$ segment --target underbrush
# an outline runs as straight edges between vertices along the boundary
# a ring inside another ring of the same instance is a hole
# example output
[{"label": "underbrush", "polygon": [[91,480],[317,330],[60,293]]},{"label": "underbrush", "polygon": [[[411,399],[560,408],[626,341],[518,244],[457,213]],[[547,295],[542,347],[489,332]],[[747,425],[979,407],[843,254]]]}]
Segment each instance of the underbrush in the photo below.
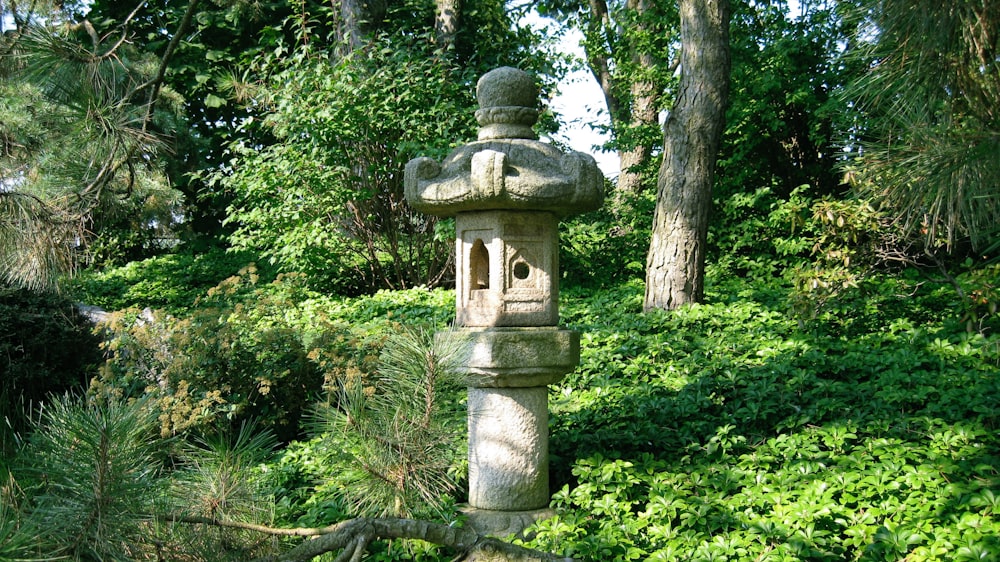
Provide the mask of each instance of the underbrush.
[{"label": "underbrush", "polygon": [[[211,247],[204,251],[189,249],[128,263],[124,266],[97,271],[86,271],[66,282],[66,290],[74,295],[81,302],[111,311],[134,307],[141,309],[148,308],[173,314],[181,314],[191,310],[206,291],[256,261],[247,253],[230,252],[218,247]],[[264,274],[267,281],[273,280],[274,274]]]},{"label": "underbrush", "polygon": [[[901,275],[871,278],[838,294],[808,319],[795,314],[782,279],[750,282],[715,274],[705,303],[675,311],[642,312],[643,287],[634,281],[599,290],[566,287],[562,292],[561,322],[581,333],[581,365],[549,391],[552,505],[559,515],[534,526],[529,546],[585,560],[957,561],[997,559],[1000,541],[1000,337],[968,332],[956,311],[954,295]],[[292,275],[264,283],[247,270],[199,296],[194,309],[142,319],[138,308],[117,314],[115,353],[90,395],[145,398],[161,412],[157,429],[183,441],[218,424],[235,428],[251,417],[289,443],[252,471],[273,526],[323,526],[374,509],[367,500],[382,495],[390,510],[462,524],[455,506],[465,500],[461,493],[445,492],[464,477],[462,390],[440,391],[444,415],[430,438],[440,459],[413,455],[443,487],[438,498],[414,496],[402,487],[358,495],[359,483],[383,480],[377,466],[398,475],[424,471],[420,464],[394,464],[392,451],[413,439],[402,433],[387,454],[368,445],[386,440],[377,417],[409,411],[395,405],[430,386],[396,388],[398,398],[370,410],[374,440],[345,430],[354,415],[349,396],[390,396],[384,342],[410,325],[441,330],[454,313],[451,291],[409,290],[348,299],[318,295]],[[447,560],[454,554],[396,542],[372,548],[372,560]],[[307,413],[317,403],[326,404],[327,422],[310,424]],[[164,426],[162,413],[180,424]]]},{"label": "underbrush", "polygon": [[802,326],[775,300],[732,299],[740,284],[717,287],[706,303],[677,311],[640,314],[642,287],[624,286],[592,297],[566,293],[562,313],[568,326],[583,332],[582,365],[552,390],[550,403],[556,518],[540,523],[532,546],[590,560],[988,560],[1000,555],[1000,360],[999,339],[968,334],[926,307],[940,303],[941,294],[914,292],[901,281],[884,280],[873,305],[852,310],[842,300],[841,317],[824,316]]},{"label": "underbrush", "polygon": [[92,396],[113,399],[150,398],[159,415],[161,432],[164,437],[223,422],[233,427],[250,420],[275,433],[283,443],[304,436],[304,418],[313,404],[326,401],[353,378],[365,379],[376,376],[378,358],[386,338],[405,326],[443,326],[447,297],[440,291],[383,292],[359,299],[330,298],[310,290],[301,276],[283,275],[265,284],[251,265],[199,296],[190,312],[175,315],[168,312],[131,307],[113,312],[98,328],[104,332],[106,360],[89,388]]}]

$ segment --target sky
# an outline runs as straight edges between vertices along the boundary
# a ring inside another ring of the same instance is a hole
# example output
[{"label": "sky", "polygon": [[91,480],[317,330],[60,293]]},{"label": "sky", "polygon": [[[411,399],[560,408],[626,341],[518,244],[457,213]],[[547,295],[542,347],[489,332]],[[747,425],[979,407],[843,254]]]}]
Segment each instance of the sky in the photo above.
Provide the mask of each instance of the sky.
[{"label": "sky", "polygon": [[[591,154],[597,161],[605,176],[614,179],[619,174],[619,162],[616,152],[604,152],[594,147],[599,146],[608,140],[607,136],[594,131],[588,124],[595,123],[608,124],[608,117],[603,94],[597,81],[588,70],[579,70],[571,73],[559,85],[559,91],[550,103],[553,110],[562,116],[563,130],[555,136],[561,141],[565,142],[574,150]],[[561,51],[583,56],[583,51],[581,47],[582,33],[575,29],[570,29],[563,37],[559,45]],[[533,26],[559,25],[531,13],[526,18],[527,23]],[[790,17],[797,17],[801,10],[800,0],[787,0]]]},{"label": "sky", "polygon": [[[590,70],[580,69],[570,73],[559,83],[557,93],[549,102],[551,109],[561,116],[562,126],[560,132],[553,136],[576,151],[591,154],[596,160],[606,177],[613,178],[617,176],[619,171],[619,162],[616,152],[605,152],[597,148],[609,140],[607,135],[594,130],[591,125],[598,124],[609,125],[609,120],[603,94],[599,85]],[[580,45],[583,36],[580,31],[571,28],[563,37],[559,44],[559,50],[583,57],[583,51]],[[535,16],[527,18],[532,26],[546,26],[548,21]]]}]

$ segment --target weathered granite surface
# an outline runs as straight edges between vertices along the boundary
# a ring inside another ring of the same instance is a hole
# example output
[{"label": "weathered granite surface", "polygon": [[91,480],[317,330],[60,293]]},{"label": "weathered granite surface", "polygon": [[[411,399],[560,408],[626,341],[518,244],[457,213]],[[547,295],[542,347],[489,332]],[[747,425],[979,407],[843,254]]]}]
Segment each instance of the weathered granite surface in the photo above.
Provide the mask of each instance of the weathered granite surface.
[{"label": "weathered granite surface", "polygon": [[579,364],[580,334],[558,327],[558,222],[561,217],[597,209],[603,201],[604,178],[592,157],[578,152],[565,153],[538,140],[532,128],[538,117],[538,92],[533,76],[506,66],[485,74],[477,84],[479,139],[458,148],[440,163],[425,157],[408,162],[404,177],[405,197],[413,208],[429,214],[456,217],[456,329],[436,335],[461,351],[468,382],[469,481],[468,519],[477,529],[500,536],[521,532],[536,520],[549,516],[547,385],[555,383]]},{"label": "weathered granite surface", "polygon": [[453,216],[461,211],[499,209],[549,211],[560,217],[598,209],[603,201],[604,177],[592,156],[577,152],[564,153],[547,143],[539,142],[532,128],[538,117],[538,91],[531,75],[508,66],[486,73],[477,84],[477,97],[481,108],[475,114],[480,125],[479,140],[456,148],[441,164],[429,158],[417,158],[407,163],[404,176],[405,196],[411,206],[425,213],[442,216]]}]

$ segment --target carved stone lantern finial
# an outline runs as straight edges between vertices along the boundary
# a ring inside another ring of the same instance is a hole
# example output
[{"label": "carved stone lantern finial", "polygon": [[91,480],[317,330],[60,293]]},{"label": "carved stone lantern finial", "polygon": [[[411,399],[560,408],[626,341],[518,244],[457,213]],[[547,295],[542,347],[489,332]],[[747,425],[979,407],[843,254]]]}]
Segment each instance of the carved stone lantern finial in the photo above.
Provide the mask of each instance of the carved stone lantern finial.
[{"label": "carved stone lantern finial", "polygon": [[579,333],[558,328],[558,219],[599,208],[603,200],[604,178],[592,156],[575,152],[566,153],[538,140],[532,128],[538,117],[538,89],[531,74],[505,66],[483,75],[477,85],[479,140],[458,147],[440,163],[426,157],[408,162],[403,179],[408,204],[422,212],[456,219],[456,331],[437,335],[455,340],[468,352],[464,368],[469,380],[469,522],[497,535],[522,530],[535,519],[548,513],[548,418],[546,385],[555,383],[579,364]]},{"label": "carved stone lantern finial", "polygon": [[539,114],[537,107],[538,99],[538,89],[531,74],[510,67],[501,67],[482,76],[477,84],[477,100],[480,107],[474,114],[481,128],[478,137],[480,141],[504,138],[519,138],[536,140],[538,138],[533,129]]}]

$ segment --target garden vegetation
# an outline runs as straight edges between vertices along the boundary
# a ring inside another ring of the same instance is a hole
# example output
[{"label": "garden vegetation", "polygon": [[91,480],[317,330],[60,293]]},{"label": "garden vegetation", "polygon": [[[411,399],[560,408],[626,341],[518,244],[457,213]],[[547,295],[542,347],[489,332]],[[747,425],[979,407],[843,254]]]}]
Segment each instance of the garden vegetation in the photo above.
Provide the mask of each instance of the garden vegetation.
[{"label": "garden vegetation", "polygon": [[[518,537],[483,538],[465,526],[466,412],[460,353],[432,336],[454,322],[454,223],[417,214],[401,198],[402,165],[415,155],[439,158],[474,133],[473,81],[488,69],[509,64],[536,73],[544,96],[572,62],[549,51],[560,28],[530,29],[519,20],[531,4],[499,1],[302,2],[42,1],[0,3],[0,551],[0,561],[209,561],[485,560],[497,552],[522,560],[797,562],[991,561],[1000,559],[1000,217],[997,176],[1000,7],[995,0],[960,2],[842,0],[800,3],[797,16],[782,2],[734,2],[716,26],[728,27],[729,98],[701,246],[697,299],[671,311],[647,306],[646,275],[664,136],[656,118],[678,95],[688,2],[652,7],[653,3],[556,0],[533,4],[564,25],[584,30],[588,66],[603,82],[614,149],[628,166],[608,192],[608,206],[560,224],[561,324],[581,333],[581,365],[549,390],[551,507],[557,512]],[[545,110],[537,131],[558,141],[558,114]]]},{"label": "garden vegetation", "polygon": [[[748,266],[732,256],[711,268],[707,302],[678,310],[642,313],[642,284],[635,279],[564,287],[561,312],[564,325],[583,333],[581,366],[550,390],[553,507],[559,514],[532,527],[529,548],[583,560],[990,560],[1000,549],[1000,414],[1000,348],[994,315],[968,327],[955,289],[903,271],[871,273],[803,310],[796,280],[806,260],[775,257],[764,273],[736,273]],[[129,296],[101,326],[105,359],[89,380],[33,411],[30,429],[8,430],[0,553],[8,559],[38,559],[58,554],[83,559],[243,560],[271,554],[302,540],[210,524],[220,521],[273,528],[318,529],[358,516],[410,516],[460,527],[464,460],[464,391],[448,374],[447,350],[435,350],[427,335],[446,328],[454,308],[451,290],[415,289],[348,298],[317,294],[295,276],[265,277],[249,266],[193,299],[183,291],[161,309],[143,315],[139,307],[175,278],[182,288],[192,261],[179,260],[173,275],[148,265],[154,294]],[[391,542],[369,545],[370,559],[446,560],[456,553],[424,543]],[[565,225],[566,263],[586,263],[590,258],[572,252],[574,235],[590,236],[587,223]],[[788,208],[775,208],[762,226],[791,233]],[[803,213],[800,245],[821,224]]]}]

